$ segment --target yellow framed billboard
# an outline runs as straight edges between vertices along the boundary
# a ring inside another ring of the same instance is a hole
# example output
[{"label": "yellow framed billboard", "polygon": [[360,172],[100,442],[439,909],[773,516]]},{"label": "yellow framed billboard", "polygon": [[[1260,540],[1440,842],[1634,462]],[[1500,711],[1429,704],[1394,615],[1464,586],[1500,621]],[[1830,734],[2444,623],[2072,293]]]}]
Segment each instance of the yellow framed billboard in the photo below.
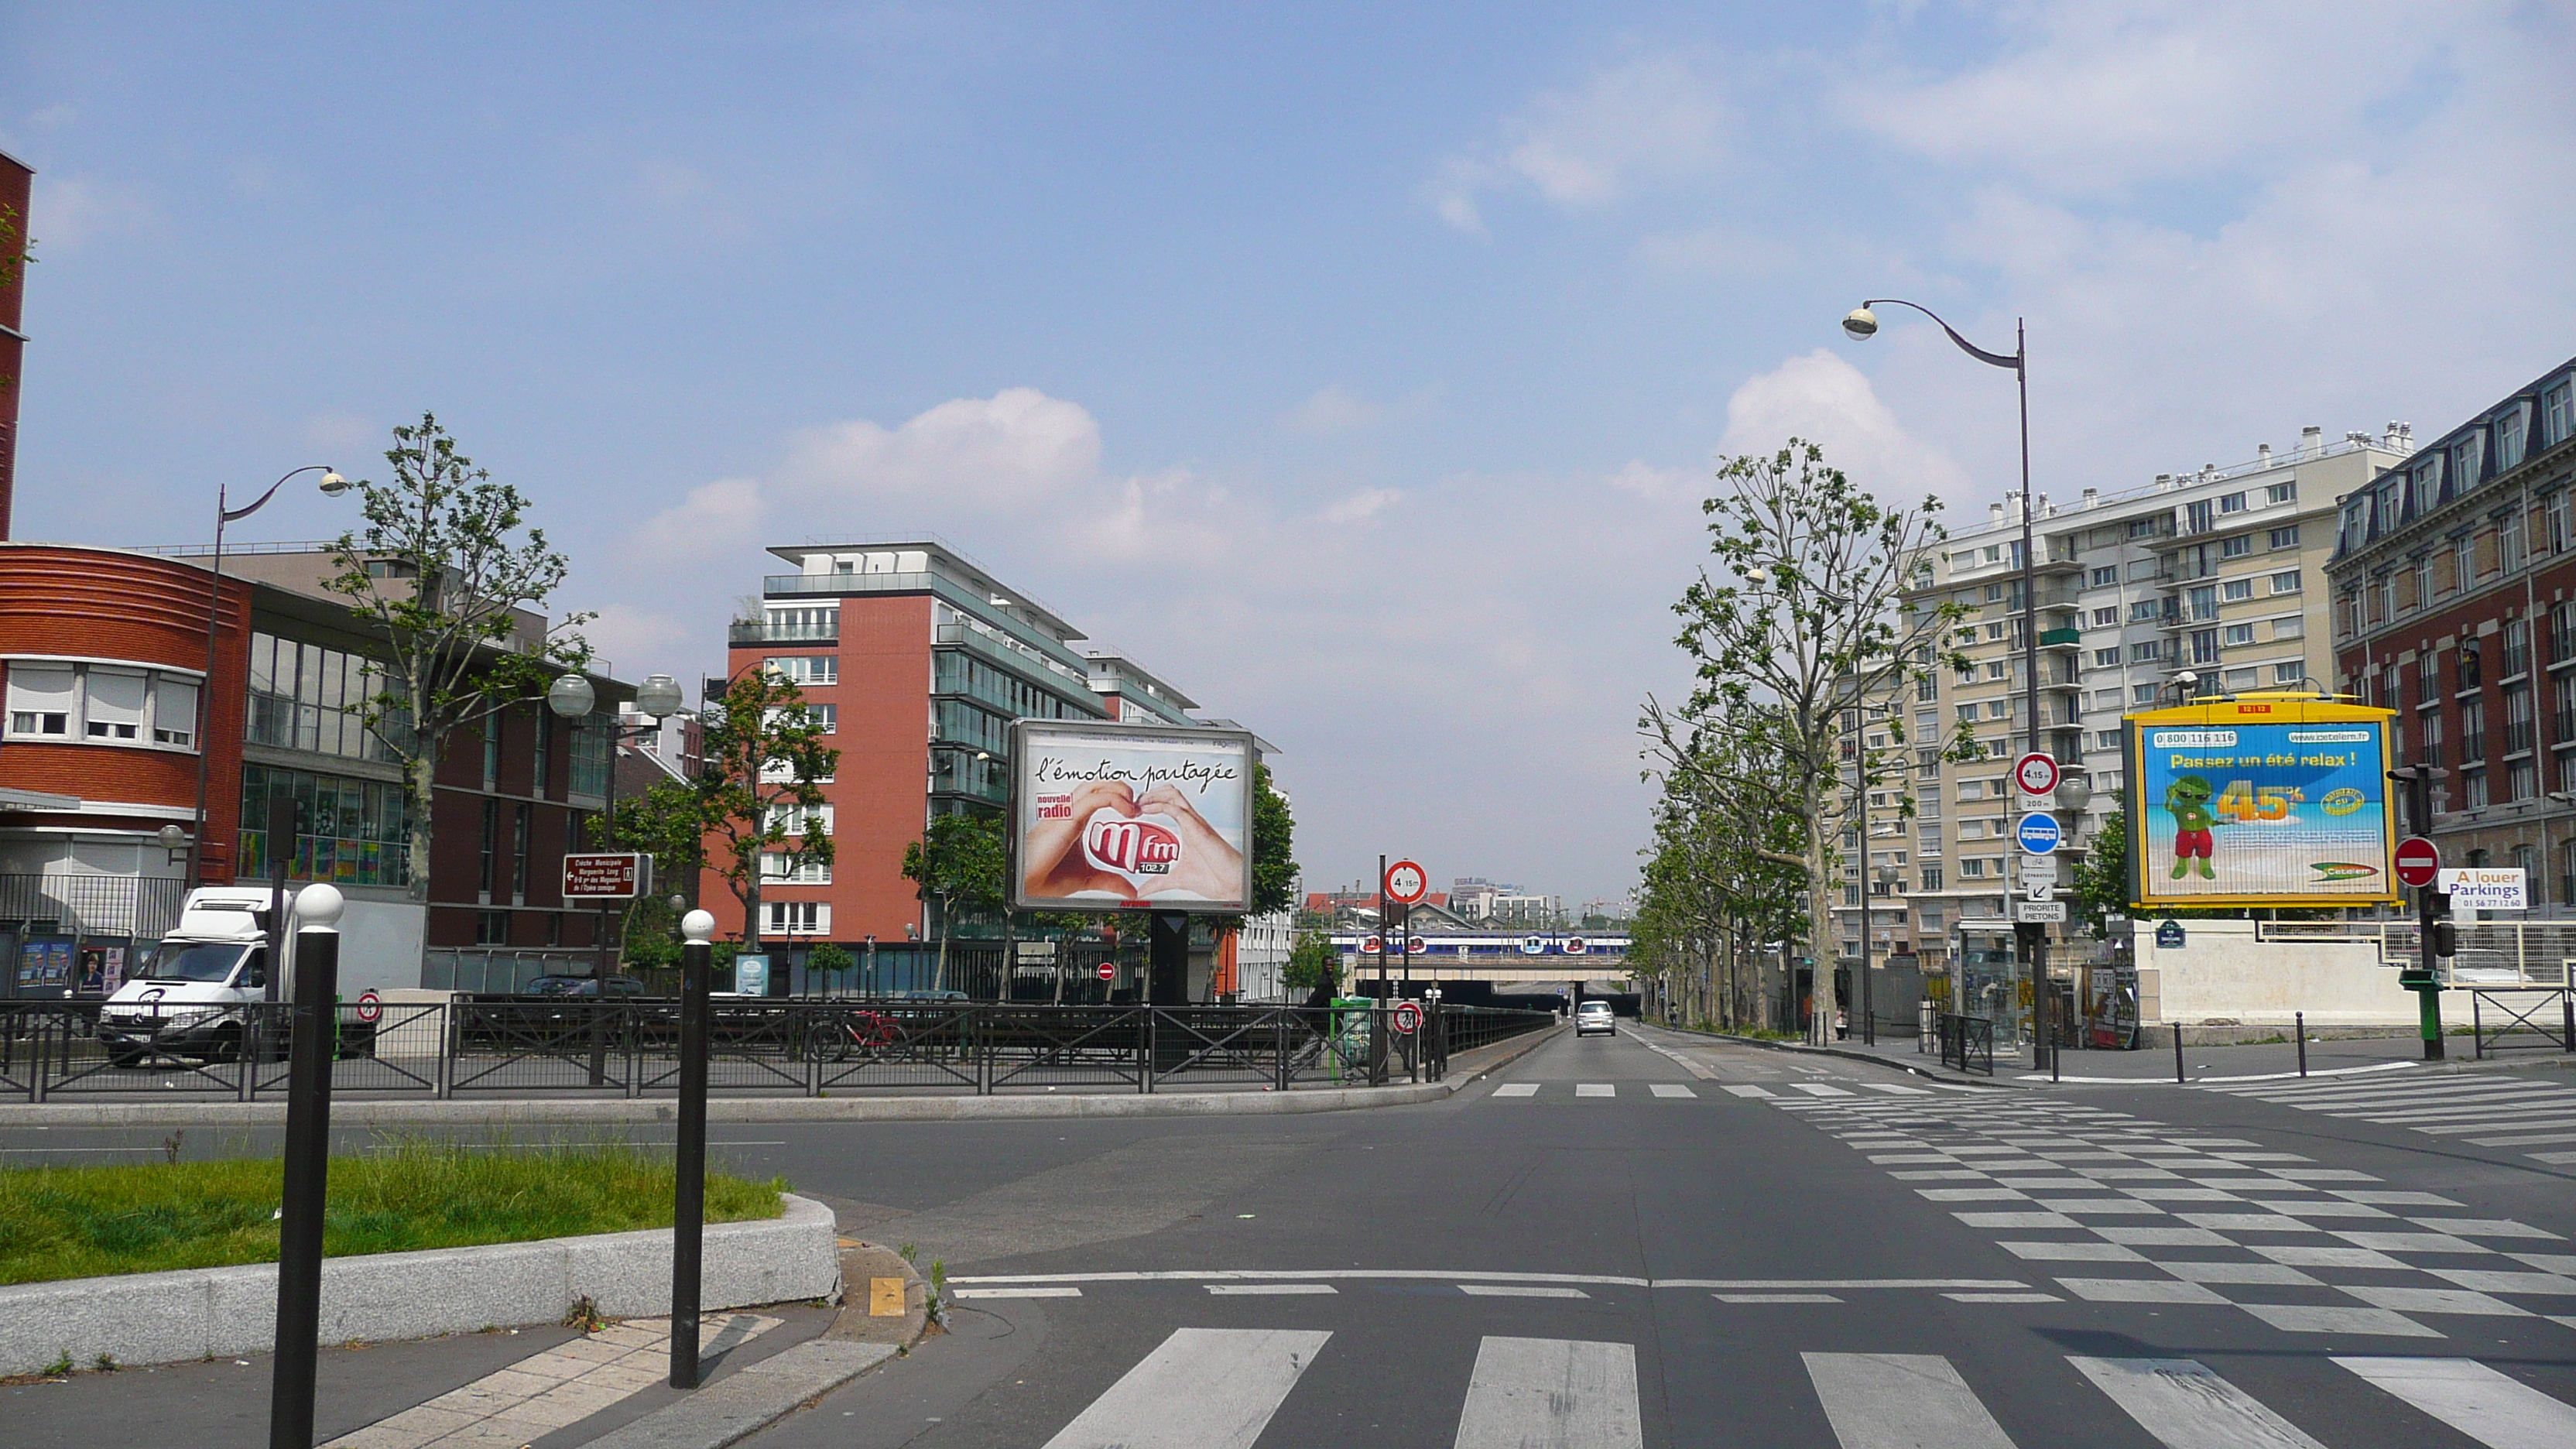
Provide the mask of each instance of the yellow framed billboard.
[{"label": "yellow framed billboard", "polygon": [[2346,704],[2306,693],[2252,693],[2126,716],[2130,904],[2141,911],[2184,906],[2357,906],[2398,901],[2392,858],[2396,842],[2387,777],[2391,710]]}]

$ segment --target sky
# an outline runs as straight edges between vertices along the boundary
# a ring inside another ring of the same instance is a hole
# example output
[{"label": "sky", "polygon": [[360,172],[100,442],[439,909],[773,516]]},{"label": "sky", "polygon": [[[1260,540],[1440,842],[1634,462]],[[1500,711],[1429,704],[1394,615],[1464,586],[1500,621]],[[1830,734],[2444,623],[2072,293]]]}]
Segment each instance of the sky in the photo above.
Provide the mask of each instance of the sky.
[{"label": "sky", "polygon": [[[1965,526],[2016,481],[2012,384],[1897,308],[1865,345],[1836,324],[1864,296],[1914,299],[1995,351],[2027,320],[2034,487],[2061,498],[2400,419],[2430,438],[2576,351],[2576,6],[2556,3],[2005,3],[1434,5],[144,6],[21,2],[0,9],[0,147],[37,168],[16,537],[111,544],[201,541],[218,486],[252,490],[306,462],[381,477],[388,428],[433,410],[477,461],[524,491],[574,571],[559,599],[624,678],[716,672],[732,607],[808,535],[932,532],[1274,746],[1310,889],[1363,880],[1381,851],[1583,900],[1627,891],[1648,829],[1635,723],[1643,700],[1687,691],[1671,607],[1708,555],[1699,508],[1718,458],[1808,437],[1885,500],[1936,498]],[[347,505],[293,490],[235,537],[326,538],[348,524]]]}]

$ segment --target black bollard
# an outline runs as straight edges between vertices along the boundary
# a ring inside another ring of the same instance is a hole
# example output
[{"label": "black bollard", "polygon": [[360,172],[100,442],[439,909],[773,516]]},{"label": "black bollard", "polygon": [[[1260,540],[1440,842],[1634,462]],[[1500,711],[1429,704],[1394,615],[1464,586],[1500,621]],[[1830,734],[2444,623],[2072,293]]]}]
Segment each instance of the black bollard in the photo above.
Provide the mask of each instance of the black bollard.
[{"label": "black bollard", "polygon": [[2303,1012],[2294,1013],[2295,1033],[2297,1044],[2298,1075],[2304,1079],[2308,1074]]},{"label": "black bollard", "polygon": [[[336,1036],[337,921],[343,908],[339,891],[325,883],[306,886],[295,901],[295,915],[305,924],[296,932],[292,954],[293,990],[290,1023],[290,1086],[285,1145],[270,1436],[271,1449],[312,1449],[314,1432],[319,1306],[329,1149],[330,1076]],[[244,1072],[256,1072],[257,1062],[245,1060]]]},{"label": "black bollard", "polygon": [[707,1043],[713,917],[705,911],[693,911],[684,919],[683,978],[680,1003],[679,1090],[675,1160],[674,1248],[670,1322],[670,1387],[687,1390],[698,1387],[708,1072]]},{"label": "black bollard", "polygon": [[2178,1021],[2172,1028],[2176,1078],[2177,1084],[2184,1084],[2186,1080],[2184,1062],[2182,1029]]}]

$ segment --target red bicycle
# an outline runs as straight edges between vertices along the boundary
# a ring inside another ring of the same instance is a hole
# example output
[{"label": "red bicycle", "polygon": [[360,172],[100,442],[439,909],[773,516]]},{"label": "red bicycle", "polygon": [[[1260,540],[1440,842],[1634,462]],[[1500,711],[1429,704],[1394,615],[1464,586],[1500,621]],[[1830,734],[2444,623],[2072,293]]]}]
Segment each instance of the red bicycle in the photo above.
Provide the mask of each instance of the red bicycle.
[{"label": "red bicycle", "polygon": [[889,1017],[876,1011],[860,1009],[828,1018],[816,1027],[815,1055],[836,1062],[877,1060],[892,1054],[899,1037],[895,1022]]}]

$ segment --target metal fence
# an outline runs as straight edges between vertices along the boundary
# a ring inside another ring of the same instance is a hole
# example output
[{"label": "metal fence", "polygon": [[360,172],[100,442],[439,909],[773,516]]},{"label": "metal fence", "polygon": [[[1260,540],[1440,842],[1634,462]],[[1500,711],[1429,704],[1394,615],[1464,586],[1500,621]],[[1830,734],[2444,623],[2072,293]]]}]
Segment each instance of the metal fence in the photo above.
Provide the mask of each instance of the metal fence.
[{"label": "metal fence", "polygon": [[1943,1065],[1962,1072],[1980,1072],[1990,1076],[1994,1074],[1994,1023],[1986,1017],[1944,1014],[1938,1020],[1939,1046]]},{"label": "metal fence", "polygon": [[[770,1095],[1046,1093],[1063,1091],[1278,1090],[1439,1079],[1452,1050],[1470,1050],[1555,1024],[1554,1013],[1443,1006],[1412,1015],[1419,1007],[1081,1006],[843,998],[826,1000],[718,1001],[710,1006],[709,1088],[724,1093]],[[678,1001],[460,997],[428,1004],[341,1003],[334,1022],[333,1094],[432,1096],[568,1094],[631,1098],[677,1091]],[[282,1093],[293,1034],[288,1005],[156,1007],[83,1001],[0,1001],[0,1095],[28,1100],[189,1095],[248,1100]]]},{"label": "metal fence", "polygon": [[156,940],[175,927],[187,884],[184,880],[111,875],[49,873],[45,874],[0,874],[0,928],[27,932]]}]

